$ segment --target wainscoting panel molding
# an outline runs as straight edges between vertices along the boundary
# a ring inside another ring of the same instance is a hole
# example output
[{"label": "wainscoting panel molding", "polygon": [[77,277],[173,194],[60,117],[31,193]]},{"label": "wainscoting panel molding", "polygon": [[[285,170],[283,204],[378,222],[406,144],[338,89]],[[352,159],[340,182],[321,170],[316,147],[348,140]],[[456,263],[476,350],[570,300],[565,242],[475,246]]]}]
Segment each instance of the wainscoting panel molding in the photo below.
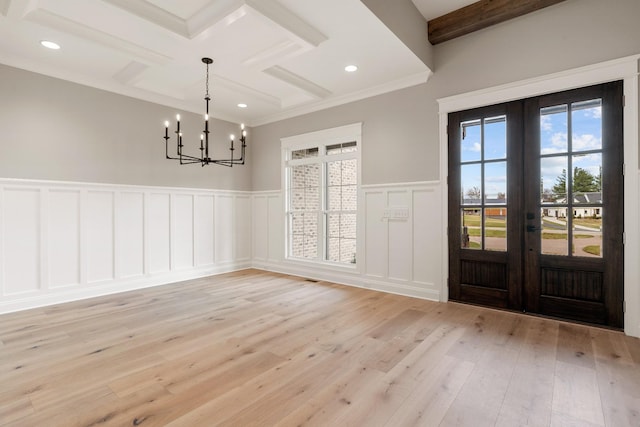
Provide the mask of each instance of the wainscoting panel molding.
[{"label": "wainscoting panel molding", "polygon": [[441,187],[439,182],[420,182],[415,183],[363,186],[359,195],[361,214],[359,218],[357,263],[355,267],[330,264],[318,265],[314,263],[285,259],[286,250],[284,236],[285,214],[281,192],[260,192],[253,195],[253,216],[254,220],[253,235],[253,265],[258,268],[285,273],[399,294],[439,301],[443,288],[441,261],[442,244],[441,229],[444,223],[439,206],[441,198]]},{"label": "wainscoting panel molding", "polygon": [[251,225],[252,212],[250,192],[112,185],[6,179],[0,179],[0,313],[8,312],[152,286],[251,267],[252,240]]}]

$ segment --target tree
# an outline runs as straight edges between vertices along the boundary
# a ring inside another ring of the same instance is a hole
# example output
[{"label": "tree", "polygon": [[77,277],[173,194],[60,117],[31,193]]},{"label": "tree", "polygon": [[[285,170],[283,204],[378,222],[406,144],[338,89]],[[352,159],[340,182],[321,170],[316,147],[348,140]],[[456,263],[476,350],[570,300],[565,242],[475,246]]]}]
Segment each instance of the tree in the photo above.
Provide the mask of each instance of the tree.
[{"label": "tree", "polygon": [[480,199],[481,197],[481,191],[479,187],[475,186],[468,189],[466,195],[471,199]]},{"label": "tree", "polygon": [[598,191],[598,185],[594,176],[588,171],[579,167],[575,167],[574,170],[573,183],[572,187],[574,192],[593,192]]},{"label": "tree", "polygon": [[552,188],[552,192],[556,199],[557,198],[565,197],[567,192],[566,187],[566,169],[563,169],[561,175],[560,175],[556,178],[556,182]]},{"label": "tree", "polygon": [[[572,182],[572,188],[573,192],[593,192],[600,191],[600,185],[601,178],[593,175],[588,171],[579,167],[575,167]],[[561,175],[556,178],[556,182],[551,191],[556,198],[564,197],[567,191],[566,178],[566,169],[563,169]]]}]

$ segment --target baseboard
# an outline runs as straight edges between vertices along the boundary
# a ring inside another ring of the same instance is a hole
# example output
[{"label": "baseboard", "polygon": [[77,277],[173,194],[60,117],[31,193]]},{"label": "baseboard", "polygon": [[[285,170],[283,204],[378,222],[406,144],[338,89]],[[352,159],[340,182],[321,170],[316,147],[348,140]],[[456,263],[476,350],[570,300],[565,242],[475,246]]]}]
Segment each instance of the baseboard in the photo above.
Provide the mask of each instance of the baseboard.
[{"label": "baseboard", "polygon": [[307,268],[293,264],[283,263],[253,262],[253,268],[279,273],[293,275],[317,280],[321,280],[339,284],[416,298],[434,301],[440,301],[440,294],[435,284],[427,284],[384,280],[379,278],[369,277],[355,272]]},{"label": "baseboard", "polygon": [[58,288],[49,292],[43,291],[36,293],[20,295],[0,302],[0,314],[3,314],[53,305],[132,291],[215,275],[252,268],[251,263],[247,262],[227,263],[214,266],[163,273],[150,276],[142,276],[86,285],[79,285],[67,288]]}]

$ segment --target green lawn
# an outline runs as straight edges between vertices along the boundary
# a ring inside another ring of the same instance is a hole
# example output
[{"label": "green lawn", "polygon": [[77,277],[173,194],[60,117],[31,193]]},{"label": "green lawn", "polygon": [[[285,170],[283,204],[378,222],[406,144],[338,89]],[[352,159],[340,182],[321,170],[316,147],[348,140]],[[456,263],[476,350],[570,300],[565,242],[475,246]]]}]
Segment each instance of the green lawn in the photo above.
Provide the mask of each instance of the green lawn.
[{"label": "green lawn", "polygon": [[[506,230],[485,229],[485,237],[489,237],[506,238]],[[543,231],[542,236],[543,239],[567,240],[567,233],[544,233]],[[469,236],[474,236],[476,237],[481,235],[481,231],[479,227],[469,227],[468,232]],[[574,234],[574,238],[579,239],[584,238],[588,238],[593,237],[592,235],[582,234]]]},{"label": "green lawn", "polygon": [[[463,224],[469,227],[480,227],[481,217],[480,215],[464,215]],[[491,218],[487,218],[485,222],[487,227],[506,228],[506,220],[504,219]]]},{"label": "green lawn", "polygon": [[602,225],[602,219],[584,218],[574,218],[573,221],[574,225],[579,225],[587,227],[599,229]]},{"label": "green lawn", "polygon": [[586,252],[593,255],[599,256],[601,252],[600,251],[601,249],[599,245],[589,245],[591,246],[586,246],[582,249]]}]

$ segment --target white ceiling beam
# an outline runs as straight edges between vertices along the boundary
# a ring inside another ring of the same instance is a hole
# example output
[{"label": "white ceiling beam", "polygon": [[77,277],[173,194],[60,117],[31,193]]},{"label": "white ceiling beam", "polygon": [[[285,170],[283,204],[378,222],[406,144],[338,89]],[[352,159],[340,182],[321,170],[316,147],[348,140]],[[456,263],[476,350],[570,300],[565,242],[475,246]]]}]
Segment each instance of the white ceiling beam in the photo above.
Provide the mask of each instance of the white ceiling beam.
[{"label": "white ceiling beam", "polygon": [[157,25],[167,30],[189,39],[189,33],[186,22],[179,17],[153,4],[143,0],[139,1],[123,0],[101,0],[119,8]]},{"label": "white ceiling beam", "polygon": [[307,44],[313,47],[317,47],[328,38],[317,29],[305,21],[278,2],[273,0],[244,0],[247,5],[260,14],[271,21],[284,29],[299,40],[303,45]]},{"label": "white ceiling beam", "polygon": [[172,58],[165,55],[143,47],[133,43],[67,18],[58,15],[44,9],[36,9],[26,15],[25,19],[48,27],[86,39],[133,57],[142,62],[157,64],[167,64]]},{"label": "white ceiling beam", "polygon": [[0,14],[4,16],[7,16],[8,12],[11,2],[11,0],[0,0]]},{"label": "white ceiling beam", "polygon": [[314,98],[321,99],[329,97],[332,93],[331,91],[308,80],[299,75],[296,74],[279,66],[274,66],[263,71],[269,75],[301,90],[314,97]]},{"label": "white ceiling beam", "polygon": [[0,0],[0,13],[9,18],[16,19],[21,19],[28,13],[33,10],[37,9],[37,0]]},{"label": "white ceiling beam", "polygon": [[223,88],[231,92],[242,94],[267,104],[280,108],[282,105],[280,98],[273,96],[225,78],[218,76],[211,76],[212,83],[212,93],[215,100],[215,92],[216,88]]},{"label": "white ceiling beam", "polygon": [[260,70],[263,70],[275,65],[281,61],[294,56],[307,50],[308,49],[303,49],[296,43],[290,40],[286,40],[247,58],[242,63],[243,65],[256,68]]},{"label": "white ceiling beam", "polygon": [[244,7],[245,0],[219,0],[211,2],[196,13],[185,22],[187,27],[190,39],[194,39],[208,29],[220,22],[224,22],[228,26],[246,14]]}]

